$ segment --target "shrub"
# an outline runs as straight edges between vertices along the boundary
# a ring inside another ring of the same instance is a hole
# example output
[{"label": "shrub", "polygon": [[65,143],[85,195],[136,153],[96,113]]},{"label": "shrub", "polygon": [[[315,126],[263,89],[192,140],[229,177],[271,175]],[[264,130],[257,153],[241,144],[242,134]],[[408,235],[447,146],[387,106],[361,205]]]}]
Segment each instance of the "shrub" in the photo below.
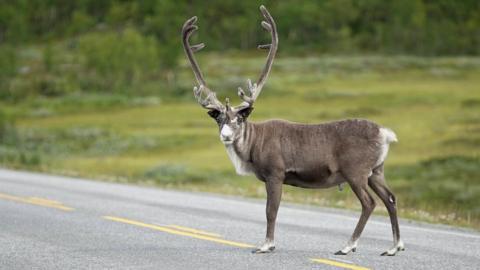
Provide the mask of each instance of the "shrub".
[{"label": "shrub", "polygon": [[463,211],[472,211],[475,215],[480,215],[480,187],[471,179],[477,179],[480,174],[480,160],[478,157],[456,156],[435,158],[415,164],[395,167],[388,171],[387,177],[392,177],[392,179],[404,179],[409,182],[408,189],[402,191],[410,193],[408,200],[411,205],[416,205],[426,202],[431,205],[436,205],[439,209],[441,204],[444,208],[455,209],[460,209]]},{"label": "shrub", "polygon": [[80,84],[84,91],[99,91],[116,92],[120,91],[127,92],[132,89],[153,74],[158,73],[159,58],[157,51],[157,43],[153,37],[143,36],[136,30],[132,28],[128,28],[120,32],[93,33],[81,37],[79,41],[79,52],[84,59],[87,72],[86,76],[82,77]]},{"label": "shrub", "polygon": [[16,133],[14,127],[14,122],[12,118],[13,117],[11,117],[1,110],[0,111],[0,144],[12,143],[16,136]]},{"label": "shrub", "polygon": [[5,99],[10,99],[10,82],[11,78],[15,76],[16,70],[16,54],[14,49],[10,46],[4,45],[6,46],[0,46],[0,100]]},{"label": "shrub", "polygon": [[142,177],[146,179],[153,180],[157,184],[163,186],[177,186],[185,184],[205,184],[208,182],[217,181],[225,177],[224,173],[215,172],[215,173],[194,169],[187,166],[183,164],[161,164],[145,171]]}]

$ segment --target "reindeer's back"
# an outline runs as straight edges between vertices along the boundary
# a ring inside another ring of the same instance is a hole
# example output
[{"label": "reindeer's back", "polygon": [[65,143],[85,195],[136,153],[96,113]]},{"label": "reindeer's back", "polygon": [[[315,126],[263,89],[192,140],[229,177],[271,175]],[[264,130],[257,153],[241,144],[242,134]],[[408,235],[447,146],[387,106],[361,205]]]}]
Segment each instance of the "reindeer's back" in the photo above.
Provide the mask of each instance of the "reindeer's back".
[{"label": "reindeer's back", "polygon": [[[283,120],[271,120],[255,124],[263,127],[264,132],[267,134],[266,138],[275,139],[279,139],[284,143],[294,143],[297,147],[305,144],[310,146],[313,144],[321,145],[325,143],[340,143],[344,141],[355,140],[377,141],[379,137],[379,133],[381,126],[371,121],[362,119],[347,119],[345,120],[341,120],[318,124],[306,124],[291,122]],[[297,143],[292,142],[297,140]]]},{"label": "reindeer's back", "polygon": [[381,126],[368,120],[358,119],[349,119],[318,124],[303,124],[290,122],[282,120],[271,120],[261,123],[255,124],[263,130],[263,151],[270,152],[270,148],[279,150],[286,167],[299,168],[309,168],[326,166],[333,169],[350,164],[355,164],[359,166],[371,167],[376,163],[381,153],[382,146],[380,132]]}]

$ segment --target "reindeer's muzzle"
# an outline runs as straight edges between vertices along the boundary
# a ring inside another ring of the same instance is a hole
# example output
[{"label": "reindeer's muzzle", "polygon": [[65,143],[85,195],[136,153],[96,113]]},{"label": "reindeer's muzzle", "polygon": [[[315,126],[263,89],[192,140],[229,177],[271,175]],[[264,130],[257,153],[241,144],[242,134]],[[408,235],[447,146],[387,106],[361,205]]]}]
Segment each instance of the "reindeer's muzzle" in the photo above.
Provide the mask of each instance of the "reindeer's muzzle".
[{"label": "reindeer's muzzle", "polygon": [[225,144],[231,144],[233,143],[233,139],[234,135],[233,130],[227,125],[223,125],[223,126],[220,132],[220,137],[221,141]]}]

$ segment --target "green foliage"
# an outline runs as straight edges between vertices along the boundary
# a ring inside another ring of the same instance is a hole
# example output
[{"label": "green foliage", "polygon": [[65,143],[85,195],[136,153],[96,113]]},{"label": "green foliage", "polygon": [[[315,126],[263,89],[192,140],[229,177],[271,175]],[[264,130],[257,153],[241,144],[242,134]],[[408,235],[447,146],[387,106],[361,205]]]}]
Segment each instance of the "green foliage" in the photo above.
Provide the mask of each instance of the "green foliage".
[{"label": "green foliage", "polygon": [[[283,51],[299,51],[306,48],[331,52],[352,52],[361,51],[403,54],[441,55],[450,54],[480,54],[480,2],[476,0],[453,1],[403,0],[388,1],[378,0],[328,0],[324,1],[308,0],[283,0],[264,2],[277,20]],[[211,0],[206,4],[200,1],[147,0],[143,1],[123,0],[95,1],[91,0],[75,1],[57,1],[19,0],[17,1],[1,1],[0,6],[0,42],[15,43],[65,37],[79,34],[95,27],[118,29],[128,27],[134,27],[147,34],[153,34],[162,45],[163,64],[169,69],[175,66],[176,57],[180,51],[178,39],[181,25],[190,16],[197,15],[200,20],[200,30],[201,40],[206,42],[211,49],[254,48],[259,40],[267,38],[258,25],[260,18],[258,10],[258,1]]]},{"label": "green foliage", "polygon": [[0,162],[5,165],[7,165],[18,168],[24,168],[33,169],[37,168],[41,166],[42,160],[40,154],[35,152],[25,151],[18,149],[11,148],[0,145]]},{"label": "green foliage", "polygon": [[11,143],[11,139],[15,136],[14,124],[13,119],[9,116],[2,110],[0,108],[0,143]]},{"label": "green foliage", "polygon": [[190,168],[183,164],[161,164],[145,171],[144,175],[139,177],[149,180],[153,180],[156,184],[164,186],[173,186],[178,187],[187,184],[205,184],[209,182],[217,182],[222,178],[221,174],[203,171],[198,170],[193,168]]},{"label": "green foliage", "polygon": [[151,12],[144,17],[143,25],[142,27],[147,34],[151,34],[155,36],[161,45],[159,48],[159,52],[161,60],[160,65],[165,69],[174,69],[177,65],[178,57],[181,51],[180,34],[179,30],[184,22],[187,8],[187,3],[180,1],[156,1],[151,7]]},{"label": "green foliage", "polygon": [[50,44],[46,44],[48,45],[44,48],[43,55],[43,63],[45,71],[50,72],[53,70],[53,66],[54,58],[53,60],[54,55],[52,47]]},{"label": "green foliage", "polygon": [[79,40],[79,52],[86,62],[87,76],[80,79],[81,88],[85,91],[105,91],[110,92],[121,91],[126,92],[126,90],[136,86],[141,83],[150,76],[154,75],[159,72],[158,67],[159,58],[157,50],[158,46],[156,41],[153,37],[143,36],[138,31],[133,28],[128,28],[120,32],[107,32],[93,33],[83,36]]},{"label": "green foliage", "polygon": [[16,53],[12,46],[6,45],[0,46],[0,100],[5,99],[9,96],[10,92],[10,83],[11,79],[15,76],[16,72],[17,64]]},{"label": "green foliage", "polygon": [[[28,39],[29,33],[29,24],[28,17],[29,15],[27,11],[29,9],[25,0],[20,0],[18,1],[0,1],[0,45],[7,42],[11,44],[15,44]],[[18,12],[21,10],[23,12]]]},{"label": "green foliage", "polygon": [[395,179],[401,179],[408,182],[399,186],[400,192],[408,192],[411,194],[403,200],[409,200],[405,204],[414,205],[421,205],[426,208],[435,209],[437,205],[443,205],[451,210],[465,213],[469,212],[476,216],[480,215],[480,186],[471,181],[477,179],[480,174],[480,158],[476,157],[458,156],[449,156],[445,157],[434,158],[411,165],[395,167],[388,171],[388,177]]},{"label": "green foliage", "polygon": [[72,17],[71,22],[68,26],[67,32],[71,35],[84,32],[88,30],[94,26],[95,25],[95,21],[94,20],[89,14],[82,10],[76,10],[72,13]]},{"label": "green foliage", "polygon": [[29,168],[33,166],[38,166],[40,163],[40,156],[37,152],[27,151],[24,150],[19,140],[19,135],[16,129],[15,124],[15,120],[11,115],[4,111],[0,109],[0,164],[16,166],[24,166]]},{"label": "green foliage", "polygon": [[149,179],[153,179],[156,181],[160,181],[168,183],[170,182],[185,181],[187,173],[186,172],[187,168],[183,165],[177,164],[163,164],[147,170],[144,176]]}]

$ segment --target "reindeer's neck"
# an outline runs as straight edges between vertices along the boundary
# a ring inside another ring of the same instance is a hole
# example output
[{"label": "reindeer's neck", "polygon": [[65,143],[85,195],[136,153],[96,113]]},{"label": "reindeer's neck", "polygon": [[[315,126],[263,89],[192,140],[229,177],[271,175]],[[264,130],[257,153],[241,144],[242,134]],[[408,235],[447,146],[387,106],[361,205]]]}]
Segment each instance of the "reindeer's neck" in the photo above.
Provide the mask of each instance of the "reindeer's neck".
[{"label": "reindeer's neck", "polygon": [[235,167],[237,173],[241,175],[247,175],[252,173],[251,162],[251,156],[252,146],[256,137],[257,129],[255,125],[251,123],[245,122],[242,133],[238,140],[235,141],[234,144],[227,146],[227,152],[232,162]]},{"label": "reindeer's neck", "polygon": [[254,123],[246,122],[245,122],[242,135],[240,139],[238,141],[237,148],[238,154],[243,158],[241,159],[247,162],[251,162],[251,157],[250,159],[252,148],[252,147],[255,143],[255,140],[257,140],[259,131],[257,127]]}]

